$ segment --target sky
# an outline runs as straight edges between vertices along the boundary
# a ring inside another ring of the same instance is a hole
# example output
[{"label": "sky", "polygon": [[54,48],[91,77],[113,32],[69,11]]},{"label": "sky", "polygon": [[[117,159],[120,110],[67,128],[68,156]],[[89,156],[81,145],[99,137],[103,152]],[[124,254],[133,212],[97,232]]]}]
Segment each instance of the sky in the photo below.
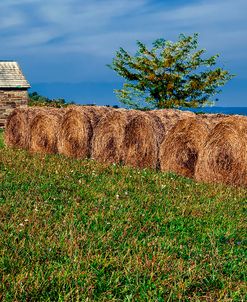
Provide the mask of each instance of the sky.
[{"label": "sky", "polygon": [[247,0],[128,0],[0,0],[0,60],[15,60],[19,62],[25,76],[32,86],[31,91],[36,91],[50,98],[62,98],[79,103],[92,103],[100,105],[119,105],[113,90],[122,87],[123,79],[105,65],[111,63],[116,52],[120,46],[134,55],[136,50],[136,41],[139,40],[150,46],[155,39],[162,38],[176,42],[180,33],[188,35],[199,32],[199,48],[205,48],[207,56],[220,54],[217,66],[224,68],[237,76],[222,88],[217,106],[238,106],[247,107],[247,20],[246,16],[247,6]]}]

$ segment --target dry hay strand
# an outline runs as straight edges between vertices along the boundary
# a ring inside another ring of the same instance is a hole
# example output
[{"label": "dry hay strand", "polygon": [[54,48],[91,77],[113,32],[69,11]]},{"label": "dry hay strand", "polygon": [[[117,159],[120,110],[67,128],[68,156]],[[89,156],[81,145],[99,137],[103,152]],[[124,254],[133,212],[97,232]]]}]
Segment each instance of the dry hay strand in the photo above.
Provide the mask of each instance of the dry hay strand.
[{"label": "dry hay strand", "polygon": [[69,111],[70,110],[76,110],[84,113],[87,114],[91,122],[93,128],[94,127],[95,127],[103,116],[107,113],[116,109],[110,108],[112,107],[100,106],[81,106],[71,105],[67,107]]},{"label": "dry hay strand", "polygon": [[210,130],[214,128],[218,123],[229,117],[230,117],[230,115],[220,114],[199,114],[198,113],[197,118],[205,122],[208,126]]},{"label": "dry hay strand", "polygon": [[59,124],[62,117],[64,113],[64,109],[44,108],[40,111],[34,110],[29,112],[30,118],[31,119],[30,126],[30,145],[29,149],[31,152],[48,153],[50,154],[57,153],[57,138],[58,130],[60,126]]},{"label": "dry hay strand", "polygon": [[163,127],[163,125],[159,125],[156,120],[149,115],[144,113],[139,113],[137,114],[133,114],[126,125],[124,133],[124,137],[122,146],[123,154],[123,163],[126,165],[139,168],[152,168],[156,169],[158,161],[158,145],[160,137],[159,133],[165,130],[158,127]]},{"label": "dry hay strand", "polygon": [[93,131],[92,122],[85,110],[81,110],[77,108],[70,108],[66,110],[64,115],[61,120],[58,135],[58,140],[57,145],[59,153],[70,157],[81,158],[86,158],[90,156],[91,148],[91,142]]},{"label": "dry hay strand", "polygon": [[127,122],[127,110],[116,109],[118,110],[112,110],[105,115],[100,121],[94,129],[92,143],[92,158],[100,162],[111,163],[121,163],[123,155],[122,150],[122,143],[124,135],[125,126]]},{"label": "dry hay strand", "polygon": [[177,122],[179,120],[189,117],[195,117],[195,115],[193,112],[187,111],[183,111],[175,109],[160,109],[156,110],[153,110],[146,112],[157,119],[158,118],[161,124],[162,122],[164,129],[163,136],[161,140],[162,141],[170,130]]},{"label": "dry hay strand", "polygon": [[195,177],[197,181],[213,183],[221,183],[233,185],[247,186],[247,117],[233,116],[223,120],[223,121],[217,124],[209,133],[205,146],[199,156],[195,172]]},{"label": "dry hay strand", "polygon": [[26,111],[25,109],[16,109],[12,111],[12,112],[8,117],[6,123],[6,125],[4,133],[4,140],[6,145],[10,147],[13,147],[25,149],[28,147],[29,137],[28,139],[29,132],[28,127],[28,123]]},{"label": "dry hay strand", "polygon": [[159,157],[160,163],[160,167],[162,171],[167,171],[174,172],[178,174],[183,176],[192,178],[194,175],[195,167],[197,162],[198,156],[204,144],[209,131],[207,125],[203,122],[194,117],[190,117],[178,121],[174,127],[170,130],[165,139],[162,143],[160,147]]}]

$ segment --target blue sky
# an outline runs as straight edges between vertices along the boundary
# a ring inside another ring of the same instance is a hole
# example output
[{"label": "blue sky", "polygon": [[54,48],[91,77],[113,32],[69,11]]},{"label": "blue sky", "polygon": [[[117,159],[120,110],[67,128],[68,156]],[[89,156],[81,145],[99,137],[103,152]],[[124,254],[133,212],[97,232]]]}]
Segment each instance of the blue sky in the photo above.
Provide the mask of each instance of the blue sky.
[{"label": "blue sky", "polygon": [[63,97],[68,100],[84,103],[109,104],[118,104],[112,89],[121,87],[121,78],[106,66],[112,59],[120,46],[134,54],[136,49],[136,39],[150,45],[157,37],[175,41],[180,33],[191,35],[195,32],[199,32],[199,48],[206,48],[208,55],[220,54],[219,66],[224,67],[237,76],[226,85],[219,97],[218,106],[247,106],[247,38],[247,20],[246,16],[247,0],[166,0],[38,0],[0,0],[0,60],[17,60],[20,64],[33,89],[50,97]]}]

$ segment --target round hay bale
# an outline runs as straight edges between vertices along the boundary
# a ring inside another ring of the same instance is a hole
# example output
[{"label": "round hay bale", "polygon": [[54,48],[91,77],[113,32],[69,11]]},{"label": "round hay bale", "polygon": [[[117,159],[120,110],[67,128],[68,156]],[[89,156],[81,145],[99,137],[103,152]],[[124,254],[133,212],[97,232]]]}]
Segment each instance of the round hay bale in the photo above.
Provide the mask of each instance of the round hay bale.
[{"label": "round hay bale", "polygon": [[125,126],[127,122],[127,110],[116,109],[118,110],[112,110],[109,112],[102,118],[94,129],[92,143],[92,158],[100,162],[113,163],[121,163],[123,155],[122,148],[122,143],[124,135]]},{"label": "round hay bale", "polygon": [[61,120],[59,132],[58,137],[58,152],[65,155],[70,157],[81,158],[88,158],[91,154],[91,141],[94,128],[105,114],[113,109],[108,107],[102,106],[81,106],[71,105],[73,106],[68,106],[62,119]]},{"label": "round hay bale", "polygon": [[195,177],[197,181],[229,184],[232,185],[240,185],[247,186],[247,118],[238,116],[233,116],[224,119],[223,121],[218,123],[209,133],[205,146],[199,156],[195,172]]},{"label": "round hay bale", "polygon": [[141,168],[152,168],[156,169],[158,161],[158,145],[160,137],[159,132],[163,131],[159,127],[157,121],[149,115],[144,113],[139,113],[131,116],[125,128],[124,134],[124,138],[122,143],[123,157],[123,163],[129,166]]},{"label": "round hay bale", "polygon": [[[62,117],[64,113],[64,109],[56,109],[46,108],[38,112],[34,111],[29,113],[32,118],[30,125],[30,146],[29,150],[32,152],[47,153],[57,153],[57,138],[58,130],[60,126],[59,124]],[[34,118],[31,114],[35,114]]]},{"label": "round hay bale", "polygon": [[29,148],[30,138],[30,122],[34,117],[34,116],[42,110],[43,110],[43,107],[29,107],[25,108],[18,108],[12,111],[12,113],[8,116],[5,130],[4,135],[5,144],[11,147],[14,147],[23,149],[27,149]]},{"label": "round hay bale", "polygon": [[4,140],[6,145],[10,147],[22,148],[24,149],[28,148],[29,136],[28,122],[27,117],[26,110],[24,109],[16,109],[12,111],[12,112],[8,117],[6,123],[5,131],[4,132]]},{"label": "round hay bale", "polygon": [[81,158],[86,158],[90,156],[91,150],[91,142],[93,131],[91,120],[84,110],[78,110],[78,108],[70,108],[65,111],[65,113],[61,119],[58,135],[58,139],[57,146],[59,153],[70,157]]},{"label": "round hay bale", "polygon": [[201,151],[204,144],[209,131],[207,125],[203,122],[193,117],[189,117],[178,121],[174,127],[170,130],[165,139],[161,144],[159,153],[160,167],[162,171],[169,171],[174,172],[180,175],[188,177],[193,177],[198,155]]}]

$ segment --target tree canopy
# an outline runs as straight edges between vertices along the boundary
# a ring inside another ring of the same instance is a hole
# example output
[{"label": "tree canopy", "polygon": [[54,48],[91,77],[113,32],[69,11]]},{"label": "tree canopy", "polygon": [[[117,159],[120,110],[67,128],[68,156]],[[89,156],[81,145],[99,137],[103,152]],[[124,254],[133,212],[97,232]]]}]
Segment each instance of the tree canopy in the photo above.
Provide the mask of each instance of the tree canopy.
[{"label": "tree canopy", "polygon": [[229,72],[218,67],[212,68],[217,62],[218,54],[207,58],[202,58],[206,51],[205,49],[198,49],[198,33],[191,36],[187,36],[180,34],[177,43],[162,39],[158,39],[153,42],[151,50],[144,43],[137,41],[138,49],[134,57],[122,48],[117,51],[111,65],[107,65],[126,80],[122,89],[114,90],[120,102],[132,108],[167,108],[190,107],[200,107],[204,105],[213,103],[212,97],[220,92],[220,87],[233,77]]}]

